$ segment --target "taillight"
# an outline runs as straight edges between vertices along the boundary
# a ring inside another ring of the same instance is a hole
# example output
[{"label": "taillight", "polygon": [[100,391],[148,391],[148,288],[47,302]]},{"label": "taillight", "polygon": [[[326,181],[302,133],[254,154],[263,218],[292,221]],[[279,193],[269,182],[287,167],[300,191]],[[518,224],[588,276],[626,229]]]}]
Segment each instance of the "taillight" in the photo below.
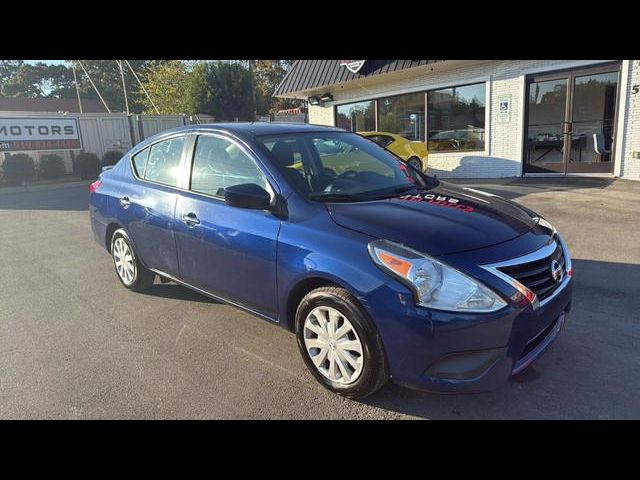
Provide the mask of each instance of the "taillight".
[{"label": "taillight", "polygon": [[90,194],[93,194],[102,184],[103,183],[99,180],[96,181],[90,184],[89,188]]}]

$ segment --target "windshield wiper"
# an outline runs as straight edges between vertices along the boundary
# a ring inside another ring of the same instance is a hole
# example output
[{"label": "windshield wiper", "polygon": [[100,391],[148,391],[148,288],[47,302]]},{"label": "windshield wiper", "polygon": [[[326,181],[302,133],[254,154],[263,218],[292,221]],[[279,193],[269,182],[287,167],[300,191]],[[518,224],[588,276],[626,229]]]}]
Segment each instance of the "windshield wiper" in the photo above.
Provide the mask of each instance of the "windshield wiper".
[{"label": "windshield wiper", "polygon": [[361,201],[381,199],[396,196],[400,194],[414,190],[427,190],[431,187],[425,186],[413,185],[404,185],[378,194],[374,191],[366,192],[362,192],[357,195],[342,194],[336,193],[313,192],[307,195],[311,200],[331,201]]}]

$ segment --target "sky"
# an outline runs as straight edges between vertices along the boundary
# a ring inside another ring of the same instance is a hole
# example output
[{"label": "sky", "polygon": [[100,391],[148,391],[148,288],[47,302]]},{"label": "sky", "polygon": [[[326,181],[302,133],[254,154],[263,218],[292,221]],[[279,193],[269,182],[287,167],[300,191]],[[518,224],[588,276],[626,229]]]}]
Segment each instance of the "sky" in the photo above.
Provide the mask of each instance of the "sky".
[{"label": "sky", "polygon": [[31,64],[35,64],[41,62],[47,64],[56,65],[63,64],[65,60],[25,60],[24,59],[25,63]]}]

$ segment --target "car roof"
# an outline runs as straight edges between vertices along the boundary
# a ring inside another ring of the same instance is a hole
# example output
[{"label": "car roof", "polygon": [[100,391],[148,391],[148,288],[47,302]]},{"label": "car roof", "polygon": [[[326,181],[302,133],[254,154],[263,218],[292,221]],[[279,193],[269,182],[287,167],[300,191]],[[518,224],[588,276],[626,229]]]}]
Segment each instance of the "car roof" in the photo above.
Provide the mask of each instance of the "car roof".
[{"label": "car roof", "polygon": [[196,131],[222,131],[246,137],[279,134],[335,131],[336,132],[344,132],[344,129],[329,126],[300,123],[274,122],[228,122],[224,123],[196,124],[177,128],[167,131],[161,133],[164,135],[170,133]]},{"label": "car roof", "polygon": [[251,141],[255,136],[264,136],[282,134],[322,132],[348,132],[340,128],[330,126],[300,123],[276,122],[227,122],[221,123],[197,124],[177,127],[172,129],[161,132],[145,139],[133,147],[130,152],[132,154],[145,148],[151,144],[160,141],[164,138],[180,133],[199,132],[225,132]]}]

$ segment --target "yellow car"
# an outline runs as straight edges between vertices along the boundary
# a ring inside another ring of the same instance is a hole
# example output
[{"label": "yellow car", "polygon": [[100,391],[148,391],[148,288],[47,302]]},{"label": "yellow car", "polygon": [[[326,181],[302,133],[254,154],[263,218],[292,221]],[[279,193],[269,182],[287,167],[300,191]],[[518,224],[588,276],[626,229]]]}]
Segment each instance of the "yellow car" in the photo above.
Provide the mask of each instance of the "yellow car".
[{"label": "yellow car", "polygon": [[360,135],[370,140],[387,149],[405,161],[419,170],[425,171],[427,167],[428,151],[426,144],[420,141],[411,141],[399,135],[386,132],[356,132]]}]

